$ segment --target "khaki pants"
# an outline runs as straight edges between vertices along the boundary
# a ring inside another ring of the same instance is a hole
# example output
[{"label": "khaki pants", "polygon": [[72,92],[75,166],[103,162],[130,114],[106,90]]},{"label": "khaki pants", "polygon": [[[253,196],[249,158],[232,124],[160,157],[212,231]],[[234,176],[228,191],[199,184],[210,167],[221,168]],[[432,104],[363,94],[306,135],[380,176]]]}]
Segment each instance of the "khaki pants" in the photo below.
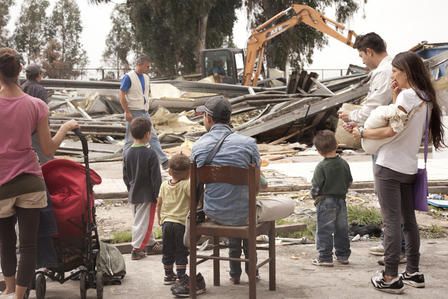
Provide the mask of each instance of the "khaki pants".
[{"label": "khaki pants", "polygon": [[[257,208],[256,215],[257,213],[257,222],[276,221],[274,220],[285,218],[292,214],[294,211],[295,205],[295,201],[291,199],[287,198],[275,198],[273,199],[267,199],[257,200],[256,204]],[[184,246],[189,247],[190,234],[189,221],[190,214],[188,214],[186,219],[184,239]]]}]

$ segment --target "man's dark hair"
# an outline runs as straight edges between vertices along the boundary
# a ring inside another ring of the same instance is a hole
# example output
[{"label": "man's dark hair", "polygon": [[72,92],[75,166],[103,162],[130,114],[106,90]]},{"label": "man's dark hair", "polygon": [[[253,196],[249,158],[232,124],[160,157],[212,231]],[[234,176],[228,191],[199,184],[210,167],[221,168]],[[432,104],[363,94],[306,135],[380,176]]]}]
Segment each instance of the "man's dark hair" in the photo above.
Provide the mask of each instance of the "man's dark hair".
[{"label": "man's dark hair", "polygon": [[185,155],[181,154],[177,154],[173,156],[172,156],[170,160],[169,161],[169,168],[172,172],[173,177],[177,180],[179,179],[183,179],[188,178],[188,176],[190,168],[190,158]]},{"label": "man's dark hair", "polygon": [[136,64],[139,65],[143,64],[147,62],[150,62],[150,58],[146,55],[141,55],[143,56],[139,56],[136,60]]},{"label": "man's dark hair", "polygon": [[368,48],[372,49],[375,53],[381,53],[386,52],[386,44],[384,40],[377,34],[373,32],[371,32],[364,35],[361,35],[357,36],[356,40],[355,40],[353,48],[354,48],[360,51],[366,52],[367,47]]},{"label": "man's dark hair", "polygon": [[151,132],[151,126],[152,126],[151,122],[148,118],[142,117],[138,117],[133,119],[130,125],[131,134],[134,139],[143,139],[144,135],[148,132]]},{"label": "man's dark hair", "polygon": [[36,81],[36,80],[39,75],[40,74],[32,74],[26,73],[26,78],[27,80]]},{"label": "man's dark hair", "polygon": [[313,139],[313,142],[317,150],[322,154],[326,154],[331,152],[337,149],[337,143],[334,132],[330,130],[323,130],[317,132]]}]

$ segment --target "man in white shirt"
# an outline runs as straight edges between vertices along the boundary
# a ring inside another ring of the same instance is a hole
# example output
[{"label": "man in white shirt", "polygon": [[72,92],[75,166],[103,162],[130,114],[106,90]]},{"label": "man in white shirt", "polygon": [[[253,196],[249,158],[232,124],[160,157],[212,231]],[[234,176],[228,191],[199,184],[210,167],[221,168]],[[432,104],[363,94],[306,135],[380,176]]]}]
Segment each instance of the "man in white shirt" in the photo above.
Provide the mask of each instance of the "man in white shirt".
[{"label": "man in white shirt", "polygon": [[[149,110],[150,86],[150,80],[148,74],[150,63],[150,58],[146,56],[142,56],[137,59],[135,69],[129,72],[122,77],[120,85],[119,97],[121,106],[123,108],[126,121],[126,126],[125,143],[123,152],[127,151],[134,142],[130,133],[129,125],[133,118],[142,117],[150,118],[148,111]],[[168,164],[168,158],[162,149],[154,126],[152,126],[151,133],[151,138],[149,143],[151,147],[156,153],[163,168],[167,170]]]},{"label": "man in white shirt", "polygon": [[[339,113],[339,118],[345,122],[344,128],[351,133],[352,127],[349,122],[355,122],[360,130],[362,139],[363,126],[371,112],[379,106],[391,104],[392,100],[391,80],[392,70],[392,58],[388,55],[385,42],[377,33],[371,32],[364,35],[360,35],[355,39],[354,48],[358,50],[359,55],[366,66],[370,70],[369,91],[360,109],[354,110],[349,113],[343,112]],[[381,243],[379,246],[371,247],[368,251],[374,255],[384,255],[384,248]],[[402,255],[400,258],[400,263],[405,263],[404,250],[404,245],[402,242]],[[377,261],[383,265],[384,259]],[[373,160],[375,164],[376,156],[373,156]]]},{"label": "man in white shirt", "polygon": [[341,112],[338,117],[347,123],[354,122],[362,126],[372,110],[381,105],[387,105],[391,103],[392,97],[390,85],[392,69],[391,63],[392,58],[388,56],[385,41],[377,34],[373,32],[358,36],[353,47],[358,50],[360,56],[364,64],[371,70],[369,84],[370,84],[369,91],[365,99],[362,103],[362,107],[349,113]]}]

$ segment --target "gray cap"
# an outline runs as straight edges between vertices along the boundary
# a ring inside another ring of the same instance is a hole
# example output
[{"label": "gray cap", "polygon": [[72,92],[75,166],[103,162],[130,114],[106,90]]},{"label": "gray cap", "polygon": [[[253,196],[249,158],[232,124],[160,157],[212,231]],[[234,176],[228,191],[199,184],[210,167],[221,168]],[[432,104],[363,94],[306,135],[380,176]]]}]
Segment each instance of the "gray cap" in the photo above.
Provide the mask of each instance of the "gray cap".
[{"label": "gray cap", "polygon": [[38,75],[46,71],[39,65],[37,64],[31,64],[27,66],[25,70],[26,74],[30,76],[34,75]]},{"label": "gray cap", "polygon": [[196,112],[202,113],[206,113],[211,116],[215,120],[230,121],[231,111],[232,113],[232,107],[230,103],[227,99],[222,96],[216,96],[207,100],[204,105],[200,106],[196,108]]}]

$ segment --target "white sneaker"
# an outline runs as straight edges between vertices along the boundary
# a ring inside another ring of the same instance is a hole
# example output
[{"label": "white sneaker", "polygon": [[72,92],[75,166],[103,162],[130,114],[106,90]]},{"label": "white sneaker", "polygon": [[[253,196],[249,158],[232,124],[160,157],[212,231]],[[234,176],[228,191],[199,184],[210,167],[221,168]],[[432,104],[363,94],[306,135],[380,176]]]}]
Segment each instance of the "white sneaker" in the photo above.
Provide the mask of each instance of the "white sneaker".
[{"label": "white sneaker", "polygon": [[384,248],[382,244],[380,244],[380,245],[372,247],[369,248],[369,253],[376,256],[383,256],[384,254]]}]

